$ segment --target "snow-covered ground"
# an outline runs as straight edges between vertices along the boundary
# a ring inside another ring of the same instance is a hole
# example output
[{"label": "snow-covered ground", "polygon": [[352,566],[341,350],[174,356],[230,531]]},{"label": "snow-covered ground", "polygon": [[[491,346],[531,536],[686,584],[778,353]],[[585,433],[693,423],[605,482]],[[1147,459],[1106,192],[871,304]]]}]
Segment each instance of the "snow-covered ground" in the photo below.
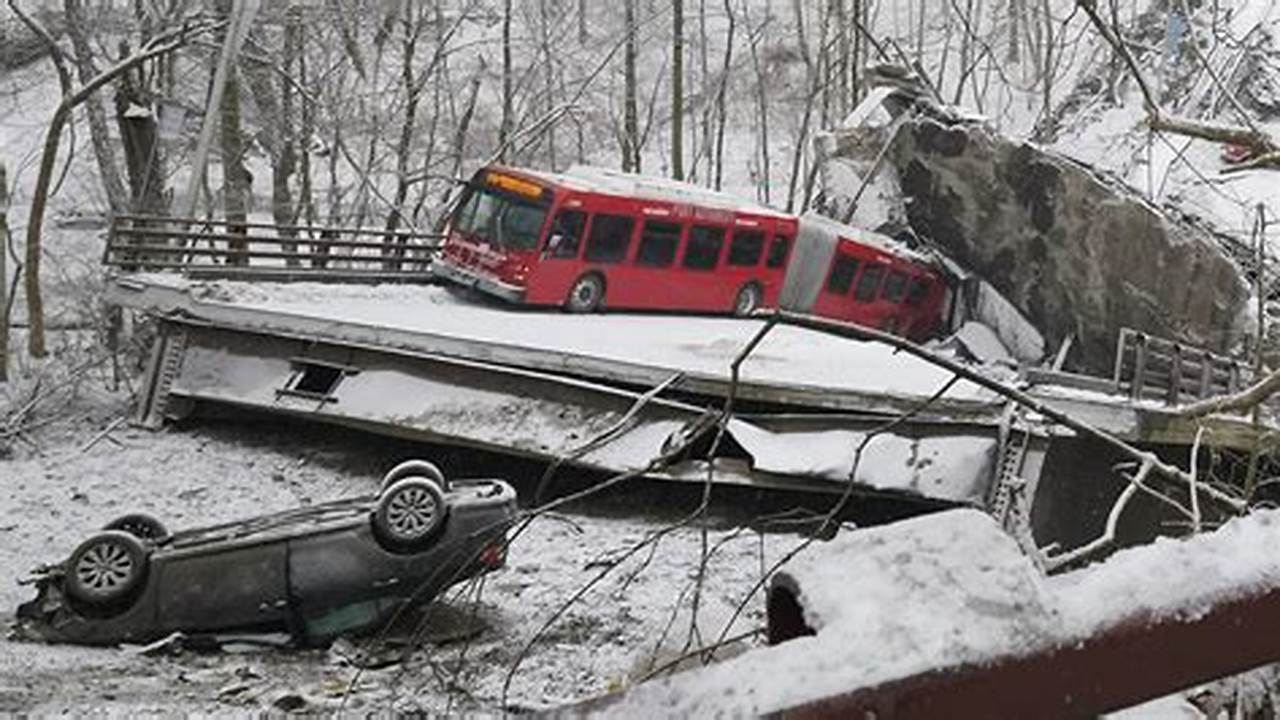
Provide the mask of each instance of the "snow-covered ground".
[{"label": "snow-covered ground", "polygon": [[[361,673],[346,708],[498,709],[504,678],[527,641],[583,586],[609,570],[597,585],[550,626],[512,678],[508,703],[539,708],[618,687],[646,672],[652,652],[665,661],[683,646],[690,629],[688,611],[702,547],[698,526],[677,529],[627,557],[626,553],[697,505],[696,493],[687,493],[687,507],[656,504],[643,488],[535,521],[511,548],[508,568],[488,577],[477,594],[462,596],[464,588],[431,607],[425,629],[426,643],[404,662]],[[195,526],[372,490],[385,470],[411,448],[347,431],[284,423],[276,419],[208,421],[156,433],[120,426],[89,446],[125,409],[122,395],[88,391],[81,404],[89,417],[54,424],[31,436],[39,449],[16,447],[18,457],[0,462],[5,492],[0,507],[0,535],[7,551],[0,555],[0,606],[6,615],[33,593],[16,581],[38,563],[61,560],[96,527],[123,513],[142,509],[174,527]],[[0,712],[55,713],[92,707],[110,712],[167,711],[200,712],[267,707],[281,695],[300,694],[312,708],[336,708],[357,672],[324,650],[290,651],[263,649],[211,654],[187,653],[174,657],[141,657],[130,648],[95,649],[42,645],[8,639],[0,642]],[[759,536],[713,514],[708,539],[715,551],[705,576],[699,618],[702,637],[714,637],[758,580],[761,569],[800,541],[791,534]],[[758,595],[748,603],[732,634],[762,625],[763,601]],[[447,472],[466,463],[465,456],[443,457]],[[532,488],[532,477],[513,478],[525,492]]]},{"label": "snow-covered ground", "polygon": [[[267,420],[204,422],[153,433],[120,425],[99,439],[98,435],[128,413],[127,389],[108,393],[105,366],[99,361],[68,404],[41,408],[25,439],[0,438],[0,613],[30,595],[15,580],[36,563],[62,559],[85,534],[122,512],[145,509],[175,526],[213,522],[369,490],[406,447],[350,433]],[[429,643],[403,663],[362,673],[345,708],[499,709],[504,678],[524,643],[562,604],[621,553],[677,518],[684,507],[659,511],[632,501],[616,501],[537,521],[512,549],[509,568],[487,580],[480,600],[481,633],[465,644],[467,601],[455,599],[433,614]],[[125,714],[141,710],[200,713],[263,708],[287,693],[302,696],[309,707],[336,708],[356,673],[323,650],[141,657],[128,650],[53,647],[0,641],[0,711],[82,712],[88,707]],[[646,548],[617,567],[534,647],[512,681],[509,702],[538,708],[618,686],[640,673],[668,625],[680,648],[691,626],[686,618],[670,619],[696,574],[702,547],[699,532],[687,527],[664,536],[651,556]],[[1218,166],[1216,145],[1195,141],[1181,155],[1158,140],[1148,150],[1136,90],[1129,87],[1122,107],[1080,114],[1079,122],[1067,122],[1054,147],[1115,172],[1161,201],[1174,200],[1237,233],[1246,232],[1255,202],[1275,202],[1274,171],[1201,177]],[[764,36],[763,54],[768,55],[771,183],[766,184],[760,159],[749,54],[740,47],[735,58],[726,144],[726,188],[783,205],[789,160],[800,135],[798,98],[804,91],[788,10],[777,2],[767,20],[761,3],[753,3],[750,25]],[[0,158],[7,163],[16,199],[9,218],[19,237],[24,227],[39,138],[56,100],[54,74],[44,62],[0,77]],[[46,232],[46,289],[53,324],[92,324],[97,318],[100,240],[95,232],[58,227],[55,221]],[[726,523],[710,532],[711,545],[724,541],[709,567],[703,595],[709,637],[758,580],[760,569],[798,542],[794,536],[739,532]],[[974,99],[1000,128],[1024,136],[1040,116],[1040,88],[1026,81],[1032,62],[1007,69],[1014,83],[991,82],[992,94]],[[50,216],[70,218],[104,208],[83,125],[77,129]],[[929,26],[932,35],[918,50],[926,66],[935,69],[960,32],[949,21],[944,38],[937,20],[955,4],[929,3],[930,18],[912,17],[916,2],[875,3],[875,31],[904,37],[912,28]],[[580,112],[590,134],[581,159],[607,166],[617,161],[611,133],[616,120],[607,98]],[[1059,31],[1079,38],[1056,76],[1058,87],[1068,91],[1084,70],[1106,56],[1077,15]],[[37,388],[54,386],[44,365],[20,358],[14,382],[0,389],[0,420],[19,410]],[[473,135],[485,139],[469,150],[469,164],[487,156],[496,134],[493,83],[488,81]],[[644,38],[643,86],[666,70],[665,40],[657,32]],[[85,360],[83,338],[61,331],[50,339],[58,362],[72,368]],[[666,174],[667,126],[657,121],[644,154],[646,171]],[[1242,1],[1232,29],[1276,20],[1276,2]],[[759,597],[749,600],[742,630],[761,624]],[[269,171],[258,157],[249,162],[263,195]],[[1072,0],[1052,0],[1056,21],[1072,13]],[[494,23],[487,38],[467,38],[468,45],[493,51]],[[978,71],[991,78],[1001,63],[989,53]],[[712,38],[724,35],[725,17],[709,23]],[[595,22],[613,6],[592,4]],[[299,307],[324,300],[300,297]],[[562,146],[559,165],[572,157]]]}]

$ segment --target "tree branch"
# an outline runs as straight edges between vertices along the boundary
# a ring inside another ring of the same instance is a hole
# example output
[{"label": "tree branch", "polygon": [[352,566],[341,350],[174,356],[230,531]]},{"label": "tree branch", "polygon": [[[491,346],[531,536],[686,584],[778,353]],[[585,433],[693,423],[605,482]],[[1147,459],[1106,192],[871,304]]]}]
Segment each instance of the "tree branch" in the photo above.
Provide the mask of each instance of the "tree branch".
[{"label": "tree branch", "polygon": [[1179,416],[1190,418],[1202,417],[1211,414],[1252,409],[1280,391],[1280,371],[1276,371],[1238,393],[1208,398],[1185,406],[1176,411]]}]

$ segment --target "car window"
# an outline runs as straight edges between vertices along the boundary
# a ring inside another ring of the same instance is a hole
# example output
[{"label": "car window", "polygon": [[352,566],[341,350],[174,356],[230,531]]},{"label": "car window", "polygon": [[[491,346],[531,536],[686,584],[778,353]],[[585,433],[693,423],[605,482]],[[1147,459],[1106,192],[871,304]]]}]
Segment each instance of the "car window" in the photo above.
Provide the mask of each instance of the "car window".
[{"label": "car window", "polygon": [[858,278],[854,294],[854,300],[861,302],[869,302],[875,298],[885,269],[883,265],[877,264],[869,264],[862,272]]},{"label": "car window", "polygon": [[901,302],[903,298],[906,286],[907,278],[905,274],[897,271],[893,271],[888,274],[884,281],[881,291],[881,298],[886,301],[896,303]]},{"label": "car window", "polygon": [[706,226],[694,226],[690,232],[683,260],[683,266],[689,269],[698,270],[711,270],[715,268],[718,261],[724,238],[724,229]]},{"label": "car window", "polygon": [[547,242],[547,252],[551,257],[560,258],[576,258],[579,252],[583,230],[586,224],[586,215],[583,211],[569,210],[562,210],[555,217]]},{"label": "car window", "polygon": [[675,258],[680,235],[680,224],[667,222],[649,221],[644,224],[635,260],[636,265],[655,267],[666,267],[671,265]]},{"label": "car window", "polygon": [[842,295],[848,293],[853,283],[859,263],[856,259],[843,255],[837,255],[830,272],[826,286],[827,292]]},{"label": "car window", "polygon": [[751,267],[758,264],[764,248],[764,235],[761,231],[743,230],[735,230],[730,245],[727,264],[731,266]]},{"label": "car window", "polygon": [[771,242],[766,263],[767,267],[772,268],[777,268],[781,267],[786,263],[790,242],[788,237],[780,235],[776,235]]},{"label": "car window", "polygon": [[600,214],[593,217],[583,259],[589,262],[614,263],[622,261],[626,256],[635,219],[625,216]]}]

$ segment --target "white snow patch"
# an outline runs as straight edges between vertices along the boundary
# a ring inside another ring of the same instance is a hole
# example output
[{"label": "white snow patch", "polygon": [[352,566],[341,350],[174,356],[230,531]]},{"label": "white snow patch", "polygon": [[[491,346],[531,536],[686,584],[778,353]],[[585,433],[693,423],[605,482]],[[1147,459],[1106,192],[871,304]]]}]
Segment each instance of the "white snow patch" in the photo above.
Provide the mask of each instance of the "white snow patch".
[{"label": "white snow patch", "polygon": [[1162,539],[1153,544],[1120,552],[1104,563],[1045,580],[988,515],[965,508],[844,535],[784,568],[787,585],[797,589],[806,622],[817,634],[751,652],[720,664],[637,688],[607,710],[609,715],[640,716],[649,713],[686,717],[757,715],[936,669],[976,663],[1078,644],[1129,621],[1200,617],[1214,605],[1280,586],[1280,558],[1273,551],[1280,539],[1280,511],[1261,511],[1231,521],[1215,532],[1182,540]]}]

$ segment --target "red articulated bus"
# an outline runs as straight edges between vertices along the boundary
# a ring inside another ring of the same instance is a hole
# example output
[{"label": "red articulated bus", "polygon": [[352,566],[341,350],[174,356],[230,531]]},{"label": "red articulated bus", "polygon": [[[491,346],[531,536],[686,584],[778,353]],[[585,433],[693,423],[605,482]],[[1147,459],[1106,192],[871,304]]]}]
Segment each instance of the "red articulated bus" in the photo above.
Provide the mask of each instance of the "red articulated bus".
[{"label": "red articulated bus", "polygon": [[516,303],[562,307],[571,312],[592,312],[602,308],[748,314],[759,308],[781,307],[856,322],[920,340],[939,331],[951,292],[931,261],[889,238],[811,215],[798,217],[689,184],[579,166],[560,174],[492,166],[477,171],[448,220],[443,250],[431,266],[436,276]]}]

